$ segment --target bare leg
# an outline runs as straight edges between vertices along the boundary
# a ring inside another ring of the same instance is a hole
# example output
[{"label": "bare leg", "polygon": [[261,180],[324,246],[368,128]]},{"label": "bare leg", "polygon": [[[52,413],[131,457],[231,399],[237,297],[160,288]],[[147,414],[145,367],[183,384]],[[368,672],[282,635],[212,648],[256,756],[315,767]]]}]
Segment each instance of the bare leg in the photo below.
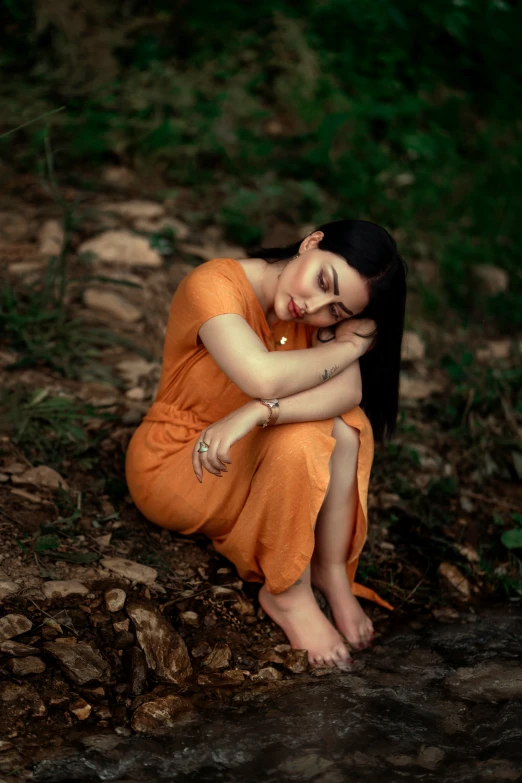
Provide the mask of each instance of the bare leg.
[{"label": "bare leg", "polygon": [[331,478],[328,492],[318,515],[315,531],[315,548],[311,563],[311,582],[324,593],[330,605],[337,626],[353,649],[362,649],[368,646],[373,635],[373,626],[352,592],[346,571],[346,563],[354,527],[358,501],[356,474],[359,444],[359,434],[339,417],[334,420],[333,434],[337,442],[331,458]]},{"label": "bare leg", "polygon": [[351,661],[348,651],[340,635],[319,608],[312,591],[310,579],[310,565],[308,565],[301,577],[296,583],[282,593],[274,594],[267,592],[264,586],[260,589],[259,598],[263,610],[283,629],[293,649],[307,649],[308,659],[311,665],[318,666],[338,667],[344,669],[350,665]]}]

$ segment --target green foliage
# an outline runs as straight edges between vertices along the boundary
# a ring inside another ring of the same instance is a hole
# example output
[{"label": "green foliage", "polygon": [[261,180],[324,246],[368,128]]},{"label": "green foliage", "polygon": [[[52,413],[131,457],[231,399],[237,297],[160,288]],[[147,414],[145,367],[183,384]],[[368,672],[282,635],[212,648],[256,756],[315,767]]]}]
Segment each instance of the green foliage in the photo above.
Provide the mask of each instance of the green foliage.
[{"label": "green foliage", "polygon": [[[220,222],[235,241],[256,245],[274,215],[295,222],[320,222],[348,215],[367,216],[404,233],[405,241],[425,233],[430,239],[430,255],[439,262],[450,304],[460,307],[470,303],[469,266],[484,262],[500,264],[517,277],[520,273],[516,249],[522,240],[516,200],[522,160],[521,125],[516,116],[521,103],[522,67],[518,54],[522,40],[522,6],[500,0],[439,0],[421,4],[406,0],[295,2],[288,0],[261,0],[255,5],[233,2],[174,5],[154,0],[145,9],[135,0],[120,3],[95,1],[82,8],[71,2],[27,0],[17,5],[10,0],[3,5],[7,21],[0,35],[0,73],[3,77],[3,121],[8,131],[64,104],[67,109],[52,116],[60,172],[73,163],[94,165],[118,158],[162,173],[167,182],[190,188],[198,198],[202,219]],[[42,123],[35,122],[1,140],[0,146],[22,166],[33,167],[42,149]],[[491,318],[510,318],[499,303],[490,309]],[[519,318],[521,309],[514,300],[509,307],[512,318]]]}]

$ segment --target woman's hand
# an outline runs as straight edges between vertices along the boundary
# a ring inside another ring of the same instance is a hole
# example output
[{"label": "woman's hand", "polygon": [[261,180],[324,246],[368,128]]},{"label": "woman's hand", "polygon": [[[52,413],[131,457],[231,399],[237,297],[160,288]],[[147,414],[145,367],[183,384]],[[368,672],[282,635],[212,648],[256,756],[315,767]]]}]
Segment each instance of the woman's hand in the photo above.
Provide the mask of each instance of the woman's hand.
[{"label": "woman's hand", "polygon": [[[192,453],[192,462],[195,473],[201,484],[204,467],[211,474],[221,477],[221,471],[228,472],[223,463],[231,464],[229,453],[230,447],[250,432],[258,423],[262,423],[268,417],[268,412],[265,407],[258,402],[253,401],[232,412],[225,417],[210,425],[200,433]],[[209,445],[209,450],[205,452],[198,452],[199,445],[202,441]]]},{"label": "woman's hand", "polygon": [[377,336],[372,337],[370,336],[366,337],[365,335],[372,335],[376,329],[376,323],[372,319],[366,318],[356,319],[358,318],[350,318],[342,321],[336,327],[335,336],[335,340],[341,342],[349,342],[361,348],[361,355],[370,350],[376,342]]}]

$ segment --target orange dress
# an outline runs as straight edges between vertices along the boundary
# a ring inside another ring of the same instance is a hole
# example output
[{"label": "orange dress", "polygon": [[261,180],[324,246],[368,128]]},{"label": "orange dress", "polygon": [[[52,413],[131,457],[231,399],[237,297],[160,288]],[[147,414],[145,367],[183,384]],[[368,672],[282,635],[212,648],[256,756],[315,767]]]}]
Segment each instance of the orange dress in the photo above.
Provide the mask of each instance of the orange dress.
[{"label": "orange dress", "polygon": [[[155,524],[184,534],[201,533],[212,539],[215,549],[235,564],[241,579],[266,583],[267,591],[278,594],[291,586],[307,567],[314,549],[314,525],[329,484],[329,461],[336,442],[331,434],[334,418],[262,428],[258,426],[230,448],[231,465],[220,480],[205,471],[202,485],[195,476],[191,460],[194,443],[205,428],[251,400],[219,368],[198,337],[200,326],[215,315],[231,313],[242,315],[270,351],[311,348],[312,326],[279,320],[271,327],[240,262],[230,258],[216,258],[195,268],[178,286],[171,304],[165,339],[162,371],[157,397],[130,441],[126,457],[126,479],[132,499],[143,515]],[[373,455],[372,425],[358,406],[342,415],[344,422],[360,431],[360,444],[357,473],[359,507],[346,568],[354,593],[392,609],[374,591],[354,582],[358,559],[367,536],[367,494]],[[276,343],[283,335],[288,338],[284,346]]]}]

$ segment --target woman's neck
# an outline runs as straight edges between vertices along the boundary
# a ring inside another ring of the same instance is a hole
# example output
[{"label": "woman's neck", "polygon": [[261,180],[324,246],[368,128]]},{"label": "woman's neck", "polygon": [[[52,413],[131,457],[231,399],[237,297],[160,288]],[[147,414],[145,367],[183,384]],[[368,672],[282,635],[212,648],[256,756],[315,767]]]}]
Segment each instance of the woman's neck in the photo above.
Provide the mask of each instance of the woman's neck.
[{"label": "woman's neck", "polygon": [[268,263],[262,258],[238,259],[241,264],[267,319],[267,322],[270,327],[279,319],[273,309],[278,278],[287,263],[287,260],[279,261],[272,264]]}]

